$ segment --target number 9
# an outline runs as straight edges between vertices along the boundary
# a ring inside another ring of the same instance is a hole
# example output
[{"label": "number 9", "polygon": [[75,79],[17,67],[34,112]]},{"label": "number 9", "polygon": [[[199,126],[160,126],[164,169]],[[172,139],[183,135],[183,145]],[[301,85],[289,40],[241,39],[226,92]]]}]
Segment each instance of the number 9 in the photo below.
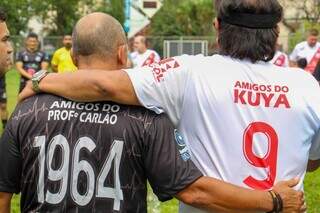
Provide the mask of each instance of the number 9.
[{"label": "number 9", "polygon": [[[252,165],[256,167],[262,168],[266,168],[268,175],[265,180],[258,180],[250,176],[246,178],[243,182],[250,187],[254,189],[266,190],[272,188],[274,184],[276,176],[277,168],[277,163],[278,141],[278,137],[276,131],[269,124],[262,122],[252,122],[246,129],[243,136],[243,151],[247,161]],[[257,133],[263,133],[268,139],[268,148],[267,152],[263,158],[256,156],[253,152],[253,136]]]}]

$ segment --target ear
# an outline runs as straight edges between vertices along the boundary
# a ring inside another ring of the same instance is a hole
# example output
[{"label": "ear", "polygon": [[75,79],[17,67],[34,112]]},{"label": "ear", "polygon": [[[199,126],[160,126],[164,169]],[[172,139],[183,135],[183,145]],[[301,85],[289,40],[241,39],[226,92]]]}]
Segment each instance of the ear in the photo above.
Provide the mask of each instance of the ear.
[{"label": "ear", "polygon": [[217,34],[216,38],[216,42],[219,46],[219,33],[220,29],[219,31],[220,27],[220,24],[218,18],[215,18],[213,22],[213,25],[217,33],[216,36]]},{"label": "ear", "polygon": [[73,49],[72,47],[70,53],[72,60],[72,61],[77,68],[78,66],[78,59],[76,55],[75,53],[74,55]]},{"label": "ear", "polygon": [[127,45],[122,45],[118,47],[117,59],[118,63],[121,67],[126,67],[127,65],[128,53],[127,49]]},{"label": "ear", "polygon": [[215,18],[213,22],[213,27],[214,25],[215,30],[219,31],[220,25],[220,24],[217,18]]}]

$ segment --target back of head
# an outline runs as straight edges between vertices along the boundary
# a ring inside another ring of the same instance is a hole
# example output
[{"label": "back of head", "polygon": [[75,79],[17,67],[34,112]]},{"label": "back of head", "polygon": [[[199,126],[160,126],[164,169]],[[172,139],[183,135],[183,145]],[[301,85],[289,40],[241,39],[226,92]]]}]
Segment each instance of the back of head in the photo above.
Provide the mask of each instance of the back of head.
[{"label": "back of head", "polygon": [[125,34],[121,25],[118,21],[111,16],[103,13],[92,13],[80,19],[77,23],[74,29],[72,37],[73,41],[73,51],[74,55],[83,56],[93,56],[98,57],[104,59],[108,58],[113,57],[117,54],[117,50],[120,45],[126,44],[126,39]]},{"label": "back of head", "polygon": [[0,7],[0,24],[2,22],[6,22],[7,17],[6,13],[3,8]]},{"label": "back of head", "polygon": [[305,69],[308,63],[306,58],[300,58],[297,62],[297,66],[302,69]]},{"label": "back of head", "polygon": [[279,35],[279,30],[277,24],[282,20],[283,11],[281,6],[277,0],[222,0],[224,1],[217,0],[219,27],[219,39],[220,53],[223,55],[227,55],[239,59],[247,59],[254,63],[260,60],[265,61],[270,61],[275,54],[277,39]]}]

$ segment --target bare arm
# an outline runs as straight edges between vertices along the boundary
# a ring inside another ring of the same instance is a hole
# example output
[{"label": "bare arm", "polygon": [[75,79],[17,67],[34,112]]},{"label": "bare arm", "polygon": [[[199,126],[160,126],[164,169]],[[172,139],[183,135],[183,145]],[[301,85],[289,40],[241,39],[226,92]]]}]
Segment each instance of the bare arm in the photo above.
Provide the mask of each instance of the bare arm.
[{"label": "bare arm", "polygon": [[10,205],[12,197],[12,194],[10,193],[0,192],[0,213],[10,213]]},{"label": "bare arm", "polygon": [[[140,105],[129,77],[126,72],[121,70],[115,71],[109,71],[93,70],[89,71],[79,70],[78,72],[61,74],[51,73],[46,76],[39,84],[41,91],[54,94],[60,96],[76,101],[107,101],[111,100],[119,103],[133,105]],[[34,94],[32,90],[32,84],[28,83],[25,90],[21,94],[19,97],[20,100],[24,99]]]},{"label": "bare arm", "polygon": [[31,79],[32,77],[27,71],[23,69],[23,62],[17,62],[16,64],[16,68],[19,72],[21,75],[22,76],[28,79]]},{"label": "bare arm", "polygon": [[309,160],[308,163],[307,170],[308,172],[312,172],[316,170],[320,167],[320,160]]},{"label": "bare arm", "polygon": [[[268,192],[246,189],[239,187],[214,179],[207,177],[202,177],[182,191],[177,194],[176,197],[187,204],[210,211],[229,212],[246,212],[263,211],[267,212],[273,209],[272,199]],[[303,206],[304,201],[302,192],[297,192],[290,188],[297,184],[298,180],[290,180],[292,181],[281,182],[274,187],[274,191],[278,192],[284,201],[284,212],[302,212],[306,209]]]}]

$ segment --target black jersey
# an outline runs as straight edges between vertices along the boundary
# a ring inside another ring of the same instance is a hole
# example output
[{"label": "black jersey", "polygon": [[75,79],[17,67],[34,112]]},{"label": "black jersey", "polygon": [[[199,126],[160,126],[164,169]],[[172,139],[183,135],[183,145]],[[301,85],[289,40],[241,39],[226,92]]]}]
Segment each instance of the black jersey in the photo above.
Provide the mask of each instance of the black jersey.
[{"label": "black jersey", "polygon": [[22,62],[23,64],[23,69],[27,71],[31,75],[41,70],[41,63],[44,61],[49,62],[49,57],[46,53],[41,51],[37,51],[33,53],[32,53],[25,50],[20,52],[19,52],[16,57],[16,62]]},{"label": "black jersey", "polygon": [[125,106],[110,102],[92,103],[78,103],[66,100],[62,98],[50,95],[39,95],[29,99],[18,105],[9,122],[0,142],[0,191],[14,193],[21,193],[21,212],[146,212],[146,197],[147,191],[146,180],[148,179],[155,193],[161,201],[167,200],[196,180],[202,175],[189,158],[191,158],[181,136],[173,127],[165,115],[159,115],[140,107]]},{"label": "black jersey", "polygon": [[0,76],[0,91],[5,91],[6,87],[5,76],[4,74],[1,78]]},{"label": "black jersey", "polygon": [[5,75],[1,77],[0,80],[0,103],[7,103],[7,99],[6,88],[6,84]]}]

